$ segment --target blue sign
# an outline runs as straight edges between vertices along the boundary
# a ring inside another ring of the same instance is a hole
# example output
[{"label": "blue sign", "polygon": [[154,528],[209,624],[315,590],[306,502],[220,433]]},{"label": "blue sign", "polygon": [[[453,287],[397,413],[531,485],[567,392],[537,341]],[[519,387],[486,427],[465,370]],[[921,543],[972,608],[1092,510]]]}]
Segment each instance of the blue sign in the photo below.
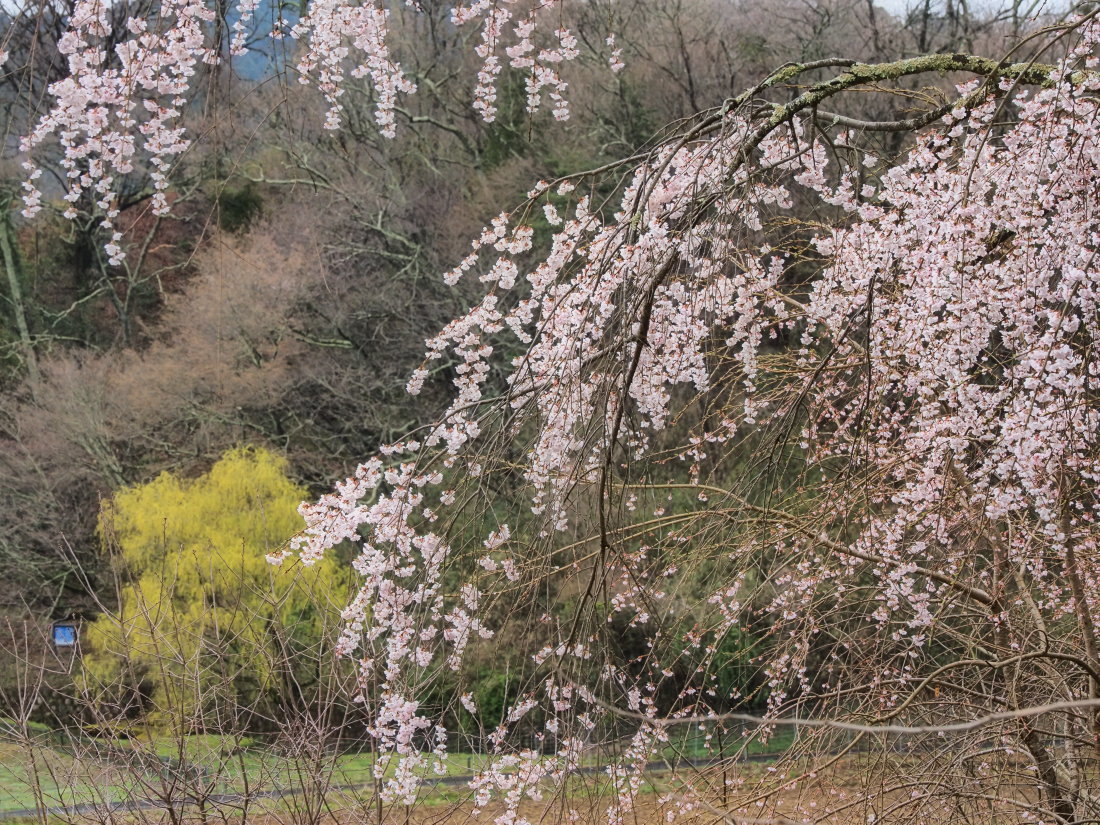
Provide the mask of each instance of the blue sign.
[{"label": "blue sign", "polygon": [[59,623],[53,625],[53,641],[56,647],[74,647],[77,643],[77,630],[76,626],[72,624]]}]

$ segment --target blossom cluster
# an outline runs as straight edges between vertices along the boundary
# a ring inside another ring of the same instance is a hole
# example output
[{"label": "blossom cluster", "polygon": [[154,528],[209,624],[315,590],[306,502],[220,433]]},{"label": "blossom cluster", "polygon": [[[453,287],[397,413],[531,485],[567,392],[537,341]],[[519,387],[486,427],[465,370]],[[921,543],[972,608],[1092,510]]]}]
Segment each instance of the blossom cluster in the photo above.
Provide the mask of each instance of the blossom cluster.
[{"label": "blossom cluster", "polygon": [[393,138],[396,128],[394,114],[398,93],[412,94],[417,87],[391,58],[386,41],[388,9],[376,4],[357,5],[341,0],[321,0],[310,4],[308,13],[291,29],[291,36],[306,40],[306,47],[298,65],[300,83],[309,83],[314,77],[318,88],[330,104],[325,123],[326,128],[338,129],[341,125],[339,98],[344,94],[346,78],[344,64],[353,51],[363,57],[350,71],[350,75],[357,78],[370,76],[377,97],[375,117],[382,134]]},{"label": "blossom cluster", "polygon": [[[168,174],[174,159],[191,145],[179,123],[199,64],[215,59],[207,44],[207,25],[214,13],[199,0],[166,0],[153,17],[130,16],[126,22],[129,37],[122,38],[111,56],[105,47],[113,34],[106,0],[82,0],[74,6],[67,31],[58,42],[58,50],[68,60],[69,75],[48,87],[55,103],[20,144],[23,152],[29,155],[53,136],[62,147],[61,163],[67,178],[67,217],[76,217],[76,204],[89,195],[99,211],[103,228],[112,236],[105,249],[112,263],[120,263],[122,252],[114,222],[119,210],[117,191],[118,177],[132,172],[139,156],[146,158],[153,187],[152,209],[159,215],[168,211]],[[33,217],[42,207],[42,194],[37,183],[43,171],[29,158],[24,164],[29,174],[24,186],[25,217]]]}]

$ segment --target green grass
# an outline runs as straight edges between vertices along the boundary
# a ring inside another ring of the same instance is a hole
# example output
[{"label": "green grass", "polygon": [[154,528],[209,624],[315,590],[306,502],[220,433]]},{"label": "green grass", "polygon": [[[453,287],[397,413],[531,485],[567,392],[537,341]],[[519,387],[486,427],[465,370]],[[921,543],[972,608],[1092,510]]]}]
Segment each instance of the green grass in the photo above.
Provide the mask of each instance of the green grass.
[{"label": "green grass", "polygon": [[[0,812],[34,808],[39,801],[36,788],[47,806],[152,798],[169,791],[175,782],[180,795],[183,788],[201,781],[209,794],[278,793],[300,787],[315,767],[306,760],[256,745],[229,747],[217,737],[187,737],[183,742],[166,739],[82,740],[70,748],[55,746],[43,737],[29,745],[0,742]],[[327,758],[320,772],[331,771],[329,785],[363,787],[373,783],[374,757],[369,753],[353,753]],[[478,770],[487,758],[481,755],[458,753],[446,757],[447,773],[466,773]],[[186,774],[181,767],[180,755],[191,770]],[[391,764],[385,772],[391,775],[396,766]]]},{"label": "green grass", "polygon": [[[253,740],[209,735],[177,738],[145,732],[114,740],[84,736],[62,745],[57,734],[45,728],[32,730],[30,742],[11,741],[10,731],[0,726],[0,812],[35,808],[40,800],[49,807],[86,803],[155,798],[168,792],[177,797],[200,782],[210,794],[293,792],[304,785],[315,769],[303,755],[283,753]],[[672,762],[685,759],[781,752],[794,742],[794,731],[781,728],[767,743],[740,739],[732,741],[706,740],[704,733],[691,729],[674,732],[659,758]],[[336,796],[355,796],[356,790],[369,788],[374,782],[374,755],[366,752],[323,757],[321,775],[330,770],[328,787],[357,789],[335,792]],[[477,773],[490,758],[483,754],[451,753],[445,759],[448,776]],[[465,787],[437,786],[428,795],[440,802],[454,801],[466,795]],[[587,756],[581,764],[590,768],[607,761],[608,753]],[[393,773],[396,765],[390,764],[383,775]]]},{"label": "green grass", "polygon": [[71,805],[94,798],[95,786],[92,776],[82,776],[73,758],[50,748],[35,747],[34,759],[24,747],[0,742],[0,811],[33,808],[39,803],[36,788],[41,795],[42,802],[47,806]]}]

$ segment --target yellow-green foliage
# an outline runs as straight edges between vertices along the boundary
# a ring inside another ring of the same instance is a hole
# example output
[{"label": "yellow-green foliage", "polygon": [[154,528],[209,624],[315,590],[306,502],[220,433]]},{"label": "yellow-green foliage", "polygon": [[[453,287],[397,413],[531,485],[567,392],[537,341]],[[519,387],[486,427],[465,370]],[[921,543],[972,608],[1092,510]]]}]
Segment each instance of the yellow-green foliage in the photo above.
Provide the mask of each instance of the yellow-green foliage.
[{"label": "yellow-green foliage", "polygon": [[285,700],[306,701],[327,651],[346,589],[346,577],[334,560],[327,559],[310,568],[273,568],[264,558],[303,526],[295,508],[308,494],[286,477],[286,461],[264,449],[242,448],[228,452],[205,475],[190,481],[166,472],[147,484],[119,491],[102,509],[99,531],[105,548],[116,550],[124,580],[117,614],[101,616],[89,629],[84,660],[84,684],[104,697],[128,702],[151,720],[200,716],[224,702],[276,709]]}]

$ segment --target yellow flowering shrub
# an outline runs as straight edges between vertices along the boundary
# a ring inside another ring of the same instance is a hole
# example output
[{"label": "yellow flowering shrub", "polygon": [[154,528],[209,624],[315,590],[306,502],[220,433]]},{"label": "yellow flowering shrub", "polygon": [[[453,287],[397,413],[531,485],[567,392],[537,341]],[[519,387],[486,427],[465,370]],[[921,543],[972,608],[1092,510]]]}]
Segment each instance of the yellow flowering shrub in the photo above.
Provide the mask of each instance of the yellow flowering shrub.
[{"label": "yellow flowering shrub", "polygon": [[85,643],[83,684],[92,692],[120,703],[119,711],[128,716],[142,716],[153,722],[165,716],[197,719],[228,701],[256,712],[258,726],[285,701],[308,701],[320,677],[327,644],[339,622],[339,607],[346,598],[348,576],[333,557],[312,566],[273,567],[264,559],[303,527],[297,508],[308,492],[288,478],[286,460],[262,448],[238,448],[228,452],[204,475],[192,480],[167,472],[148,483],[121,490],[102,507],[99,530],[105,549],[115,552],[121,585],[117,610],[103,615],[91,625]]}]

